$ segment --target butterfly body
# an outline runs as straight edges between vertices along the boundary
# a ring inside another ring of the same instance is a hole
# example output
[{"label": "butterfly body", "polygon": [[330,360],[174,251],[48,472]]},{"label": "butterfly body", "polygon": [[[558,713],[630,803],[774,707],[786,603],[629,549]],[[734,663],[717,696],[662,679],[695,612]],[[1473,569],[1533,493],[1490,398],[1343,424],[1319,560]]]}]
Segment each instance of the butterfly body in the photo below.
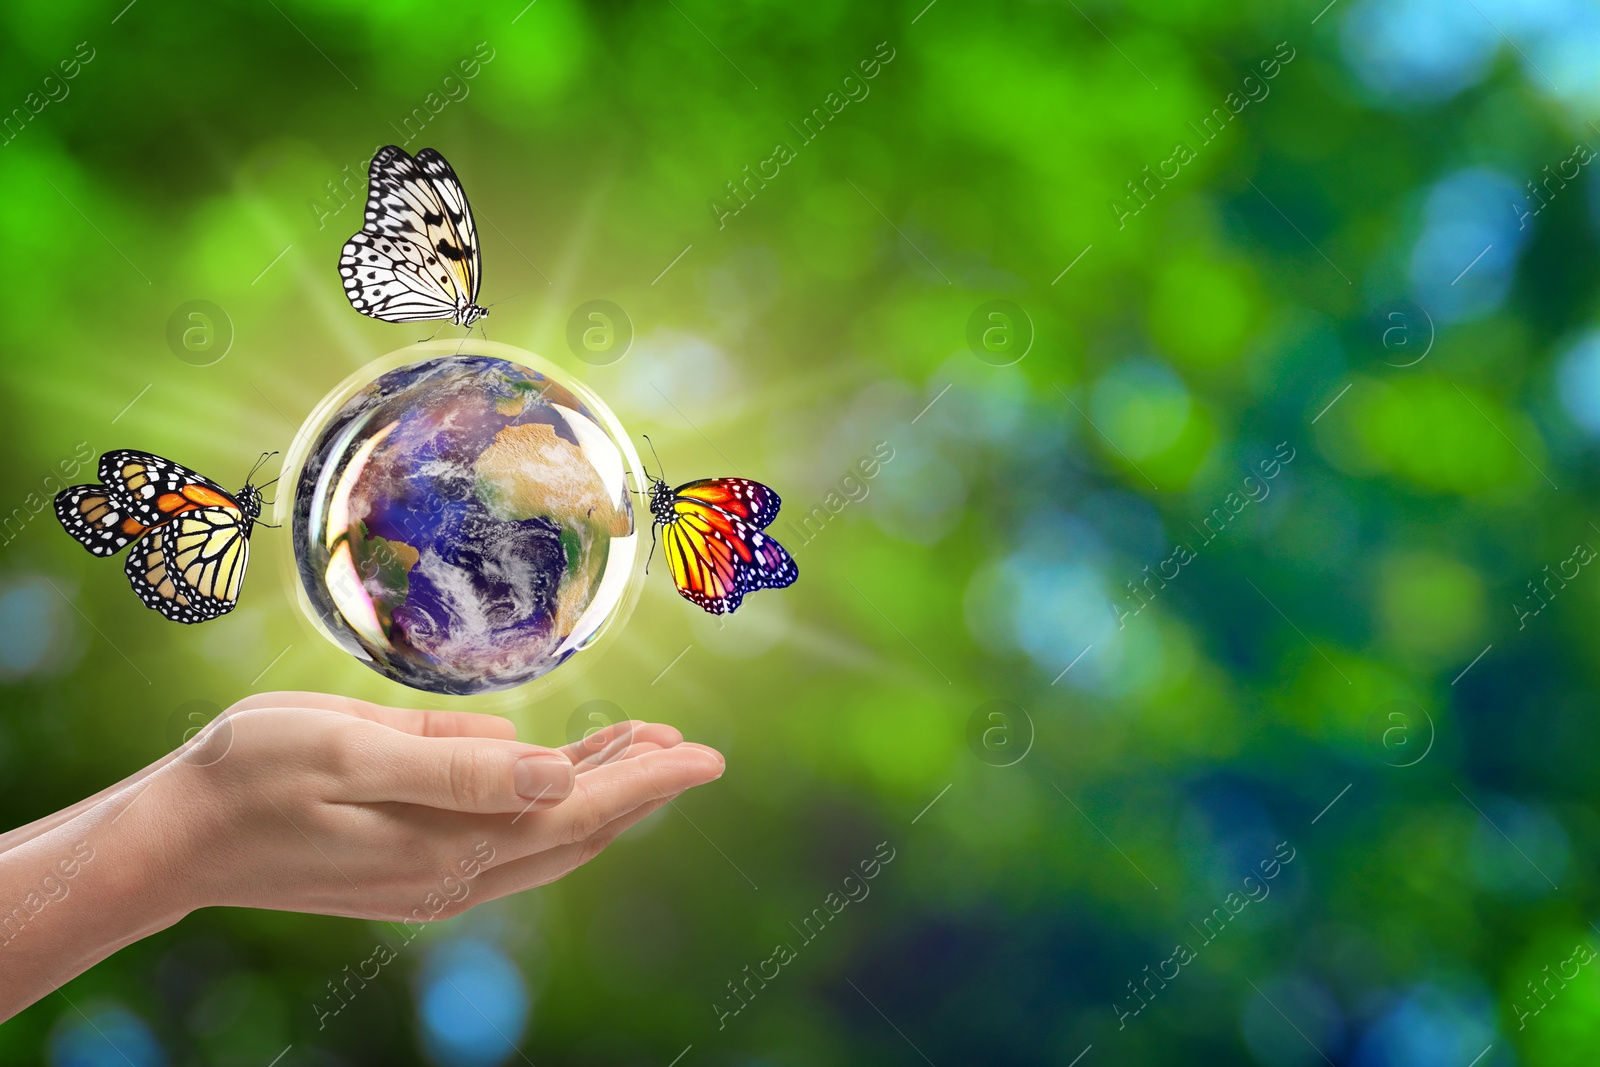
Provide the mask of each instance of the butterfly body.
[{"label": "butterfly body", "polygon": [[437,151],[425,147],[414,157],[392,144],[376,153],[369,168],[369,193],[362,228],[343,245],[339,263],[341,279],[351,305],[364,315],[395,323],[445,319],[467,328],[489,312],[476,303],[481,273],[481,257],[473,215],[465,193],[451,166]]},{"label": "butterfly body", "polygon": [[674,493],[663,479],[654,479],[651,488],[651,508],[653,520],[657,526],[664,526],[676,520],[676,510],[674,502]]},{"label": "butterfly body", "polygon": [[742,478],[703,479],[672,488],[660,478],[651,481],[650,506],[655,530],[659,530],[668,566],[679,593],[711,614],[730,614],[739,607],[745,594],[758,589],[787,587],[798,578],[798,569],[792,557],[773,537],[763,532],[775,518],[782,503],[777,493],[761,483]]},{"label": "butterfly body", "polygon": [[105,452],[98,467],[101,483],[70,486],[55,496],[55,511],[63,527],[93,555],[109,557],[132,545],[124,570],[135,592],[145,604],[177,623],[199,623],[225,614],[235,607],[248,561],[249,538],[261,514],[262,499],[258,488],[248,482],[236,493],[230,493],[216,483],[168,459],[134,449]]}]

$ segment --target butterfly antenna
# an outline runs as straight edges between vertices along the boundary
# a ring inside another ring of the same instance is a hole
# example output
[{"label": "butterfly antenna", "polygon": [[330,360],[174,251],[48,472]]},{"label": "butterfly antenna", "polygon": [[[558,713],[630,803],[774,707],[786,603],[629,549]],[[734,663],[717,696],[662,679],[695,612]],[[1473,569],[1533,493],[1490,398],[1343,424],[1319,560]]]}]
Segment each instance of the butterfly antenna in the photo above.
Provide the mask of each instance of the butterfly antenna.
[{"label": "butterfly antenna", "polygon": [[[251,480],[264,464],[273,456],[279,454],[275,451],[264,452],[252,467],[246,477],[246,484],[249,484]],[[263,488],[267,485],[272,485],[271,481],[257,488]]]},{"label": "butterfly antenna", "polygon": [[[664,466],[660,460],[659,456],[654,447],[653,443],[647,435],[642,435],[651,448],[652,454],[656,461],[658,466],[658,471],[664,481]],[[648,470],[646,474],[648,478]]]}]

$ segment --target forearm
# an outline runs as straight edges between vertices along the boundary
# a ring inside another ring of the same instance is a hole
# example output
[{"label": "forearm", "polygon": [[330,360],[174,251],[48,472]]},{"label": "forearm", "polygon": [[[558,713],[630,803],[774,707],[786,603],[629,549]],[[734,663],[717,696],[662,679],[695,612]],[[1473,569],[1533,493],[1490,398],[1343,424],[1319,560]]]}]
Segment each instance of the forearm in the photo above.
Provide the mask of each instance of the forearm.
[{"label": "forearm", "polygon": [[177,757],[183,751],[179,749],[167,754],[155,762],[137,771],[120,781],[70,806],[0,834],[0,855],[65,823],[104,802],[119,792],[145,778]]},{"label": "forearm", "polygon": [[177,922],[188,910],[182,886],[171,874],[182,866],[174,860],[183,845],[163,815],[170,790],[157,774],[148,783],[86,809],[0,854],[0,1019],[8,1018],[124,946]]}]

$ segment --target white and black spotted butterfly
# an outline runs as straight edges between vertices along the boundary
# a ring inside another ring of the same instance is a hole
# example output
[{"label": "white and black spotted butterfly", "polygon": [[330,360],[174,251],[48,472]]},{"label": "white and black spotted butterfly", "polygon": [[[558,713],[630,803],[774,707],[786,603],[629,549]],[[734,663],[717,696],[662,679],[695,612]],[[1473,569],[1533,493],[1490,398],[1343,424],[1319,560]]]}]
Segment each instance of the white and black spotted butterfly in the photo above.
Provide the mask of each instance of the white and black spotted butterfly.
[{"label": "white and black spotted butterfly", "polygon": [[237,495],[179,464],[143,451],[117,450],[102,455],[98,471],[103,484],[76,485],[60,491],[55,500],[56,515],[67,532],[96,556],[111,556],[134,543],[124,569],[134,591],[147,606],[178,623],[200,623],[217,617],[235,608],[249,557],[249,537],[262,509],[260,491],[248,481]]},{"label": "white and black spotted butterfly", "polygon": [[481,257],[473,215],[463,189],[452,168],[437,151],[425,147],[414,157],[392,144],[380,150],[370,162],[368,196],[363,227],[343,247],[338,265],[346,295],[357,312],[392,323],[445,319],[467,328],[488,311],[476,304],[481,274]]}]

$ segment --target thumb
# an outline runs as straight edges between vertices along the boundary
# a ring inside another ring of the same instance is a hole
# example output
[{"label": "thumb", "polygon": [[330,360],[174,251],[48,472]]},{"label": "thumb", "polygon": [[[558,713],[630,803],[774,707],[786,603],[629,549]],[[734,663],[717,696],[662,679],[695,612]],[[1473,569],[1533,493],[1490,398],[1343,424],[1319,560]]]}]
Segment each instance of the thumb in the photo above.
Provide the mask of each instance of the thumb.
[{"label": "thumb", "polygon": [[376,724],[352,733],[352,747],[356,749],[344,799],[359,802],[401,802],[466,813],[513,813],[556,805],[571,793],[576,773],[571,762],[562,752],[514,741],[480,737],[421,737]]}]

